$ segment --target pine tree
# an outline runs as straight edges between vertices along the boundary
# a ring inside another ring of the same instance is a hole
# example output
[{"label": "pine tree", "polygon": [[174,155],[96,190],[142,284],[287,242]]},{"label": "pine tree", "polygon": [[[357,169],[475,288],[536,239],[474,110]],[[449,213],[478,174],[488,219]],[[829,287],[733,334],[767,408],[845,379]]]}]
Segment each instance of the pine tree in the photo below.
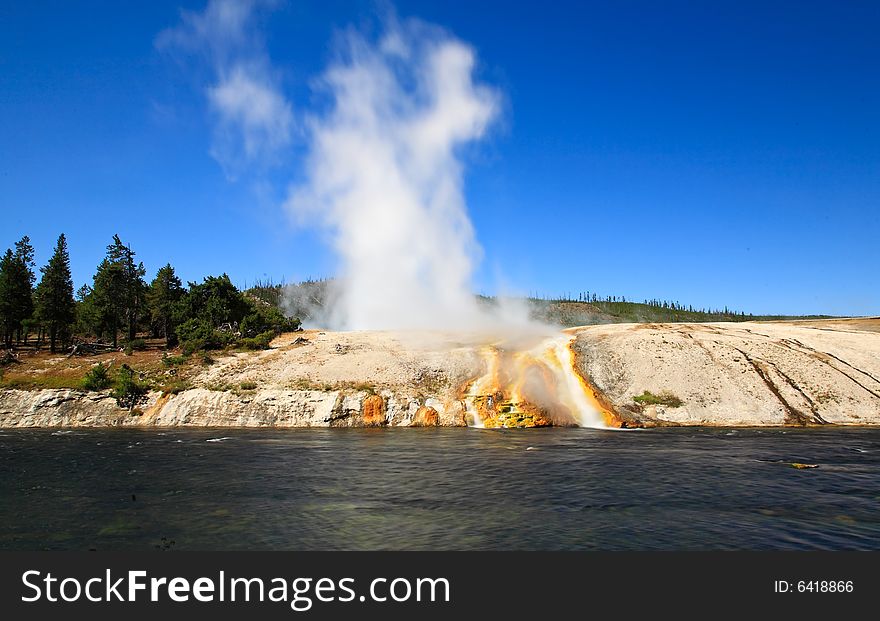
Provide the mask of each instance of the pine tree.
[{"label": "pine tree", "polygon": [[25,235],[15,245],[15,256],[17,260],[20,272],[19,279],[18,317],[17,334],[17,341],[22,342],[22,331],[23,323],[33,315],[34,309],[34,301],[33,297],[36,278],[34,271],[35,264],[34,259],[34,249],[30,242],[29,236]]},{"label": "pine tree", "polygon": [[34,259],[34,251],[28,236],[25,236],[15,244],[15,251],[8,250],[0,261],[0,322],[6,347],[11,349],[14,337],[21,341],[22,323],[33,315],[33,287],[35,276],[33,271]]},{"label": "pine tree", "polygon": [[145,300],[146,284],[143,279],[145,272],[142,262],[136,265],[134,261],[135,254],[130,247],[123,244],[118,235],[114,235],[113,242],[107,249],[107,257],[110,262],[119,265],[121,269],[121,287],[120,292],[122,296],[120,323],[127,327],[129,341],[134,340],[136,333],[138,319]]},{"label": "pine tree", "polygon": [[43,275],[41,281],[36,290],[37,317],[47,327],[49,335],[51,352],[55,354],[58,337],[66,341],[70,333],[70,328],[75,319],[75,306],[69,256],[65,237],[62,233],[58,239],[55,250],[47,265],[41,269]]},{"label": "pine tree", "polygon": [[13,297],[12,290],[14,256],[11,249],[8,249],[0,261],[0,327],[2,327],[2,336],[4,344],[7,348],[11,348],[12,320],[13,313],[12,302]]},{"label": "pine tree", "polygon": [[133,340],[136,334],[139,317],[144,306],[146,287],[144,280],[145,270],[142,263],[135,265],[134,260],[135,253],[122,243],[118,235],[114,235],[112,244],[107,247],[107,255],[100,265],[94,278],[93,301],[99,320],[102,334],[105,330],[110,333],[114,347],[118,344],[118,330],[123,327],[127,328],[128,339]]},{"label": "pine tree", "polygon": [[172,266],[168,264],[159,270],[147,293],[147,300],[152,324],[156,327],[158,333],[166,338],[166,346],[172,346],[176,339],[173,320],[175,304],[180,300],[184,292],[181,281],[176,275]]},{"label": "pine tree", "polygon": [[96,330],[98,337],[109,334],[114,348],[117,344],[118,330],[122,311],[123,289],[123,273],[120,265],[105,258],[98,267],[93,280],[94,285],[90,296],[96,319]]},{"label": "pine tree", "polygon": [[101,324],[99,312],[95,305],[95,299],[92,288],[87,284],[83,284],[77,291],[75,295],[76,311],[76,320],[75,333],[80,334],[93,334],[98,335],[101,331]]}]

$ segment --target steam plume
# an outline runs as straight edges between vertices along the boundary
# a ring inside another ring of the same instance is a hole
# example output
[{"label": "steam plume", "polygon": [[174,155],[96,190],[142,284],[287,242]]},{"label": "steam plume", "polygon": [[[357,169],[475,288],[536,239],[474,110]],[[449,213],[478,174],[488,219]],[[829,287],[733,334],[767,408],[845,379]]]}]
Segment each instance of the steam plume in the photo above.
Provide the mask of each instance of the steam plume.
[{"label": "steam plume", "polygon": [[486,320],[473,297],[471,276],[479,251],[464,200],[461,148],[483,137],[498,111],[498,93],[474,78],[475,55],[472,48],[437,28],[412,20],[392,23],[376,43],[352,31],[345,36],[338,57],[320,78],[319,89],[330,96],[329,110],[308,119],[309,142],[304,182],[292,188],[286,205],[301,222],[316,222],[328,230],[341,262],[341,276],[333,323],[347,329],[421,328],[475,328]]},{"label": "steam plume", "polygon": [[180,24],[159,34],[156,40],[156,47],[186,58],[195,57],[206,65],[210,73],[205,91],[214,119],[213,140],[210,152],[222,167],[228,178],[234,178],[249,164],[274,164],[282,150],[289,146],[293,124],[292,107],[281,91],[278,74],[274,69],[256,23],[258,10],[275,3],[264,0],[211,0],[202,13],[182,11]]}]

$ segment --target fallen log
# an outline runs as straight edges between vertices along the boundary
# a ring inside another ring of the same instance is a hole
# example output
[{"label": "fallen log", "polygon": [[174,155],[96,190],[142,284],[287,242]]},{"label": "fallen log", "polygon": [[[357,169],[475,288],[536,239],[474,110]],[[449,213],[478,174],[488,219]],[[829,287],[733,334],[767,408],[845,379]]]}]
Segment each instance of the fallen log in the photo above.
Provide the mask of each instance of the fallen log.
[{"label": "fallen log", "polygon": [[10,349],[5,351],[0,357],[0,366],[5,366],[14,363],[20,362],[18,355],[14,351]]},{"label": "fallen log", "polygon": [[120,348],[112,346],[114,345],[97,342],[88,343],[87,341],[82,343],[75,343],[71,348],[68,358],[77,355],[93,355],[103,353],[107,353],[116,351],[120,351]]}]

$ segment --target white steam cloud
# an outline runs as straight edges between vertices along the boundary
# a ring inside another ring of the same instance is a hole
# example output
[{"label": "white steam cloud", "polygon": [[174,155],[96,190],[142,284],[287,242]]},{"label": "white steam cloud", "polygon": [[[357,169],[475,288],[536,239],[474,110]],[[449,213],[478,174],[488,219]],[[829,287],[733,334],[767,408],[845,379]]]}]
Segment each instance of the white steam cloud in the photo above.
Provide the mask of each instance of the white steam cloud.
[{"label": "white steam cloud", "polygon": [[181,11],[181,22],[177,27],[163,31],[156,39],[156,47],[173,53],[202,58],[210,73],[205,93],[214,117],[213,140],[210,152],[222,167],[228,178],[234,178],[247,166],[255,164],[268,165],[276,162],[280,153],[290,145],[293,126],[292,107],[282,93],[278,73],[273,68],[256,22],[259,10],[274,4],[268,1],[252,0],[211,0],[202,12]]},{"label": "white steam cloud", "polygon": [[478,328],[489,320],[478,308],[470,280],[479,251],[464,200],[461,148],[482,138],[498,112],[498,92],[474,79],[475,55],[472,48],[437,28],[413,20],[390,23],[381,39],[375,43],[356,33],[347,33],[337,61],[328,68],[317,84],[331,99],[328,111],[308,119],[309,143],[304,182],[292,188],[286,207],[302,222],[317,222],[329,231],[342,271],[331,323],[350,329],[427,328]]},{"label": "white steam cloud", "polygon": [[202,12],[182,11],[180,24],[159,34],[155,46],[208,71],[203,89],[215,122],[211,154],[231,179],[253,165],[272,165],[291,147],[294,125],[303,127],[307,142],[300,181],[291,187],[284,205],[299,223],[324,228],[339,259],[340,273],[329,284],[330,292],[313,285],[288,289],[288,306],[307,313],[312,322],[336,329],[451,329],[471,331],[534,327],[523,301],[503,300],[489,309],[474,297],[472,275],[481,255],[465,203],[463,150],[482,139],[499,113],[500,93],[475,78],[475,50],[442,29],[417,20],[386,19],[384,32],[376,41],[351,29],[340,37],[336,58],[315,82],[315,88],[327,103],[295,124],[293,107],[283,93],[279,72],[272,64],[259,24],[262,13],[275,4],[272,0],[210,0]]}]

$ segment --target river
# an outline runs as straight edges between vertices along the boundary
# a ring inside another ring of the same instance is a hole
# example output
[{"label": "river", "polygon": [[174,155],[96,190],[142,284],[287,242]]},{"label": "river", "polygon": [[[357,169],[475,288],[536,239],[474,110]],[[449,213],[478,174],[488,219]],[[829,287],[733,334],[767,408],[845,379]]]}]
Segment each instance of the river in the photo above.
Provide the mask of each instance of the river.
[{"label": "river", "polygon": [[[660,429],[628,432],[585,429],[501,430],[455,429],[174,429],[158,430],[104,429],[42,430],[0,430],[0,549],[190,550],[271,549],[306,550],[429,549],[564,550],[817,549],[880,549],[880,429]],[[794,469],[789,462],[817,464],[817,469]]]}]

